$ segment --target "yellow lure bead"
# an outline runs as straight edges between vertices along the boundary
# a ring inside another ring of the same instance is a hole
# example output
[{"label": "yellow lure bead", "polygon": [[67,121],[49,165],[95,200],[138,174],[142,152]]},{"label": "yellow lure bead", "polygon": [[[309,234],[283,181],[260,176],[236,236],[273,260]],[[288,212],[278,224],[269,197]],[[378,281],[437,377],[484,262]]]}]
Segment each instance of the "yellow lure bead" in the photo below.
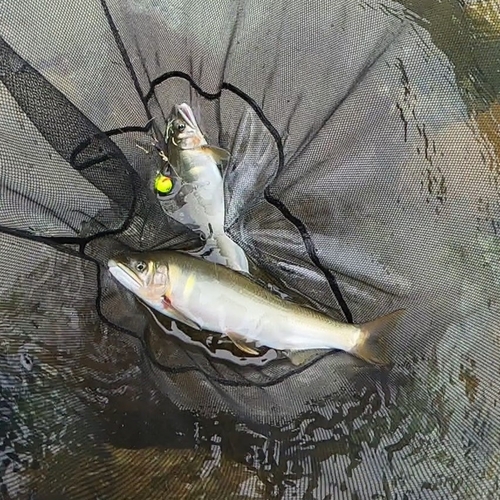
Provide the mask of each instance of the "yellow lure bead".
[{"label": "yellow lure bead", "polygon": [[167,194],[172,190],[173,186],[173,184],[171,178],[167,176],[161,175],[163,174],[158,174],[155,179],[155,181],[154,186],[156,191],[162,194]]}]

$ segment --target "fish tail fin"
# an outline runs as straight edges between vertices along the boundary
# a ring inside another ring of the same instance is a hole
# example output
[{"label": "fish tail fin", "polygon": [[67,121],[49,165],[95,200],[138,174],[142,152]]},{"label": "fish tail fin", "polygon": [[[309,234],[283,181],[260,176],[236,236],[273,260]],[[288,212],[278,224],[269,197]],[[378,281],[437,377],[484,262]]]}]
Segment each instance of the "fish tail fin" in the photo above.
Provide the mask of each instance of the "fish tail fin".
[{"label": "fish tail fin", "polygon": [[388,337],[393,328],[403,315],[406,310],[400,309],[389,314],[375,319],[366,323],[358,325],[360,332],[360,338],[357,344],[350,352],[359,358],[371,364],[384,366],[390,364],[388,353],[389,348]]}]

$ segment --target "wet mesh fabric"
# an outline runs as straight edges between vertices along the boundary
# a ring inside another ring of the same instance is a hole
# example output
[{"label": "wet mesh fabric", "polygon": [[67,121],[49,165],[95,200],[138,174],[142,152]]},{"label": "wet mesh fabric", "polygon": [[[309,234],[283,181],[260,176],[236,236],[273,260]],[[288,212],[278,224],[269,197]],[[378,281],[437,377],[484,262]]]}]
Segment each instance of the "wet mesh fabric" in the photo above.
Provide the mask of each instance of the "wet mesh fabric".
[{"label": "wet mesh fabric", "polygon": [[[74,498],[485,499],[498,498],[499,386],[499,221],[498,107],[492,69],[465,50],[446,50],[460,41],[438,35],[457,18],[464,40],[476,39],[462,2],[447,2],[450,14],[425,9],[408,2],[341,1],[318,4],[304,1],[208,0],[201,5],[179,0],[86,0],[76,3],[46,1],[0,2],[0,322],[1,328],[0,377],[0,492],[6,498],[47,499]],[[152,314],[110,277],[104,263],[119,250],[199,249],[200,235],[168,216],[168,205],[153,192],[153,179],[162,161],[152,145],[153,122],[162,131],[173,104],[191,104],[209,141],[232,152],[224,173],[227,233],[246,251],[255,278],[292,299],[346,322],[364,322],[403,307],[407,314],[390,339],[391,370],[375,370],[343,352],[327,351],[299,367],[271,349],[258,358],[245,358],[229,343],[208,332],[195,333]],[[493,54],[499,38],[484,33],[485,54]]]}]

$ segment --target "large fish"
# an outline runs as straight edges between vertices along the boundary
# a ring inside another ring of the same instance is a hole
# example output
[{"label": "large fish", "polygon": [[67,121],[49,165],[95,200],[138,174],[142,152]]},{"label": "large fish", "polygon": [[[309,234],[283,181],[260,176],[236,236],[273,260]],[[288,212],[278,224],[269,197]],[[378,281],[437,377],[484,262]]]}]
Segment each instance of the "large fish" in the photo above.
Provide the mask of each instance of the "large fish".
[{"label": "large fish", "polygon": [[212,248],[215,253],[211,258],[215,261],[239,271],[248,272],[248,262],[243,250],[224,232],[225,210],[223,180],[218,165],[228,160],[230,154],[225,150],[208,144],[198,125],[193,112],[189,105],[183,103],[174,107],[167,124],[167,130],[165,139],[166,147],[165,154],[176,178],[181,181],[182,187],[180,193],[181,207],[170,215],[179,222],[195,224],[203,234],[206,239],[206,248]]},{"label": "large fish", "polygon": [[199,330],[207,330],[228,336],[242,351],[252,354],[258,354],[252,346],[266,346],[282,351],[289,356],[309,350],[328,349],[340,349],[371,363],[379,365],[387,363],[385,338],[389,325],[401,315],[402,309],[367,323],[357,325],[341,323],[309,307],[303,307],[283,299],[257,284],[247,276],[224,266],[209,262],[182,252],[159,251],[148,253],[131,253],[118,256],[108,262],[109,270],[116,280],[142,300],[146,305],[171,318]]}]

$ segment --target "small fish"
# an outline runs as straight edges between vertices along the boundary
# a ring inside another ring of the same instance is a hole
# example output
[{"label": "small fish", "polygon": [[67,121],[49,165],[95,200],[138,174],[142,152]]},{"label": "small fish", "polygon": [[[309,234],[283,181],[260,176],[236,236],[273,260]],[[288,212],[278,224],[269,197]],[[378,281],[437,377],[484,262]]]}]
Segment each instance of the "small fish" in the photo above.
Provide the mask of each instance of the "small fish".
[{"label": "small fish", "polygon": [[386,353],[386,335],[389,325],[400,317],[404,310],[399,310],[364,324],[355,325],[342,323],[308,307],[303,307],[283,299],[257,284],[247,276],[222,265],[215,264],[182,252],[166,251],[147,253],[129,253],[118,256],[108,262],[109,271],[119,283],[132,292],[148,306],[165,315],[198,330],[212,331],[227,336],[244,352],[251,354],[259,354],[252,346],[265,346],[282,351],[292,359],[295,354],[300,359],[306,350],[331,349],[340,349],[372,364],[381,365],[387,364]]},{"label": "small fish", "polygon": [[215,146],[209,146],[198,125],[193,112],[189,105],[183,103],[174,107],[168,121],[165,140],[166,144],[166,156],[174,173],[181,181],[184,188],[181,193],[183,205],[180,209],[170,214],[175,219],[183,223],[193,223],[199,227],[206,239],[206,248],[213,248],[221,255],[215,255],[216,261],[238,271],[248,272],[248,261],[241,247],[231,240],[224,230],[225,215],[224,188],[222,176],[218,165],[228,160],[230,154],[225,150]]}]

